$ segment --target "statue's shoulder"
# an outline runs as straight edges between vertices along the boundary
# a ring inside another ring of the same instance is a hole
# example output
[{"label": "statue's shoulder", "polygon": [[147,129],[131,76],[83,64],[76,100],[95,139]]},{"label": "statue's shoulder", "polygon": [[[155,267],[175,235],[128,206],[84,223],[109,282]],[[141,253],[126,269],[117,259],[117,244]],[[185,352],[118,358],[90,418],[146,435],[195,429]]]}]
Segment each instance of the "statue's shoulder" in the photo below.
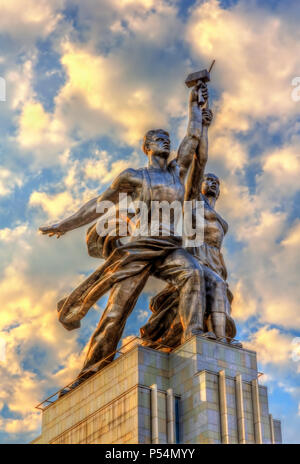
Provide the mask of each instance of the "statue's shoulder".
[{"label": "statue's shoulder", "polygon": [[132,168],[130,167],[121,172],[120,176],[121,176],[122,179],[134,180],[133,179],[139,180],[143,178],[143,170],[146,168],[136,168],[138,169]]},{"label": "statue's shoulder", "polygon": [[141,170],[145,168],[134,168],[130,167],[128,168],[127,168],[123,171],[122,172],[123,175],[139,175]]}]

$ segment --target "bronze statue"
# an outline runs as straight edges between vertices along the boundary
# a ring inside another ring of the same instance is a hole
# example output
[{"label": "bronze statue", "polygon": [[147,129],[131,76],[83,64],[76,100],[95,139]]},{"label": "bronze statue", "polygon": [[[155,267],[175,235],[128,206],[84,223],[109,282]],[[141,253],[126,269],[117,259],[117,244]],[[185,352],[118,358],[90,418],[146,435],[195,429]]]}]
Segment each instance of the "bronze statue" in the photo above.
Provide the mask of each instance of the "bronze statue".
[{"label": "bronze statue", "polygon": [[[177,309],[181,324],[181,343],[195,333],[203,334],[203,320],[206,296],[204,273],[200,261],[182,246],[182,239],[175,234],[171,226],[169,235],[132,237],[128,243],[123,244],[114,237],[99,238],[95,224],[89,229],[87,237],[88,245],[91,255],[105,257],[105,262],[68,297],[58,303],[59,319],[66,329],[71,330],[80,326],[80,320],[97,300],[109,290],[111,291],[108,303],[97,328],[91,339],[84,366],[73,386],[77,386],[80,382],[112,361],[127,319],[133,308],[150,275],[163,279],[177,289]],[[208,97],[206,84],[199,80],[190,93],[189,110],[189,119],[187,133],[179,147],[176,159],[168,163],[170,152],[170,143],[169,134],[161,129],[148,131],[144,138],[143,149],[148,158],[148,167],[139,169],[128,169],[121,173],[108,189],[98,197],[91,200],[70,217],[50,227],[41,227],[40,231],[44,234],[61,236],[67,232],[95,221],[102,215],[97,212],[97,204],[107,200],[117,203],[120,193],[126,193],[135,199],[142,200],[149,204],[154,201],[163,201],[172,202],[176,200],[183,204],[185,192],[184,182],[202,133],[202,107]],[[207,110],[203,109],[203,115],[207,114]]]}]

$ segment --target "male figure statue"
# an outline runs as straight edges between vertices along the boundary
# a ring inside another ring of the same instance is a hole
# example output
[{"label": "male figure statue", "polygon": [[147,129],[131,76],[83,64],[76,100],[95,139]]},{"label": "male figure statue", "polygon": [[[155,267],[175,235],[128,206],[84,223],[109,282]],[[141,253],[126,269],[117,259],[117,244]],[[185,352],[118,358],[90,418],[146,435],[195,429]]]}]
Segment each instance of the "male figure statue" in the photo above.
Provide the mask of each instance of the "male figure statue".
[{"label": "male figure statue", "polygon": [[[75,385],[112,361],[127,318],[131,312],[149,276],[153,275],[171,284],[178,292],[178,313],[183,327],[182,340],[189,338],[193,333],[203,333],[203,310],[205,306],[205,287],[202,269],[195,257],[182,247],[182,240],[173,232],[171,223],[169,236],[144,236],[132,237],[131,241],[124,245],[119,244],[113,249],[106,247],[106,261],[67,298],[59,303],[59,319],[66,328],[70,330],[80,326],[80,320],[94,303],[107,291],[111,290],[109,300],[98,326],[91,339],[84,366]],[[148,158],[148,167],[140,169],[128,169],[121,173],[108,189],[98,197],[85,204],[77,213],[53,226],[40,228],[41,232],[50,236],[55,235],[60,236],[69,231],[95,221],[101,216],[97,211],[97,202],[110,201],[117,203],[120,193],[127,193],[135,200],[172,202],[176,200],[182,203],[184,199],[184,181],[200,138],[202,129],[202,106],[207,98],[207,87],[199,83],[191,92],[189,104],[189,119],[187,133],[179,147],[176,159],[168,163],[170,152],[170,141],[168,132],[160,129],[147,132],[144,138],[143,149]],[[96,232],[91,228],[88,232],[94,237]]]}]

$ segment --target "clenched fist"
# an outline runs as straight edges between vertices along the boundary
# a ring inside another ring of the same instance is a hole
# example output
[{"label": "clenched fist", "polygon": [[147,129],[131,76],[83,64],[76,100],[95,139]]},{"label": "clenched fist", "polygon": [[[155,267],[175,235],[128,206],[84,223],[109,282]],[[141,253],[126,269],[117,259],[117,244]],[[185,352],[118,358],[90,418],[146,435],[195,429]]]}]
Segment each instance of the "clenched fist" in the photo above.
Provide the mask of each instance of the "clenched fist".
[{"label": "clenched fist", "polygon": [[190,103],[195,103],[195,101],[198,105],[203,106],[208,99],[209,95],[207,86],[204,82],[198,81],[197,85],[194,86],[190,94]]},{"label": "clenched fist", "polygon": [[211,110],[209,109],[203,109],[202,112],[202,123],[204,126],[208,126],[210,125],[213,118],[213,114]]}]

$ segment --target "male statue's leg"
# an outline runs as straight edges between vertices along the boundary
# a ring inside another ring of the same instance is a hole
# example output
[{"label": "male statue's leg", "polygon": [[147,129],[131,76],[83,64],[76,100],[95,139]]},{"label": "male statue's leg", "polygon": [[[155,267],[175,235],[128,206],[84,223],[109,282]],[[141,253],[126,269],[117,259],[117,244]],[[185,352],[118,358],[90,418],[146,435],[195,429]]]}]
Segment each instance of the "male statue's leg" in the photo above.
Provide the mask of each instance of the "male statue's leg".
[{"label": "male statue's leg", "polygon": [[[126,279],[114,285],[110,295],[108,303],[99,323],[97,328],[91,338],[88,351],[83,368],[79,376],[92,373],[96,370],[99,370],[113,360],[115,351],[122,334],[127,319],[133,309],[140,294],[148,278],[150,270],[148,266],[144,271],[136,275]],[[96,369],[92,367],[97,363]]]},{"label": "male statue's leg", "polygon": [[179,292],[179,303],[178,310],[183,328],[183,341],[189,338],[196,333],[203,333],[203,320],[205,305],[205,286],[204,273],[201,265],[193,256],[184,249],[178,249],[168,255],[165,259],[158,263],[155,269],[155,276],[167,281],[176,287]]}]

